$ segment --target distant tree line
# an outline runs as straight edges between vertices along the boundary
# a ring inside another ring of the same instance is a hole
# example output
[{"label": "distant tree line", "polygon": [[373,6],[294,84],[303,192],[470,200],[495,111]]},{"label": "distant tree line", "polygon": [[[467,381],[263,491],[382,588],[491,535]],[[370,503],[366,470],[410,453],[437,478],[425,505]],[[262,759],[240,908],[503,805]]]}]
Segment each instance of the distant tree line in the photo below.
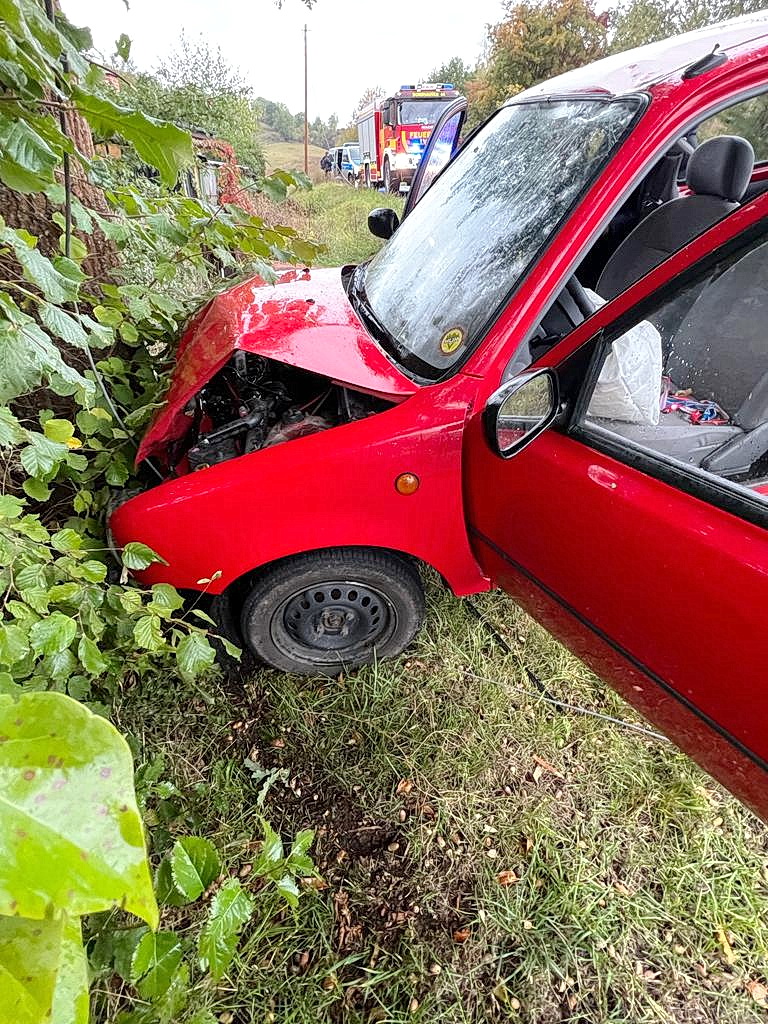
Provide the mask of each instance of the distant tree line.
[{"label": "distant tree line", "polygon": [[[422,77],[424,81],[448,81],[469,98],[469,126],[480,123],[509,97],[539,82],[610,54],[763,8],[766,0],[620,0],[613,6],[598,9],[597,0],[503,0],[501,21],[488,27],[483,52],[474,66],[455,56]],[[113,58],[125,81],[126,102],[155,117],[171,120],[185,127],[202,130],[231,143],[240,164],[262,174],[264,167],[262,143],[303,140],[304,112],[292,113],[285,103],[255,96],[240,72],[230,66],[219,49],[212,49],[202,37],[192,41],[182,33],[178,46],[150,72],[137,72],[129,63]],[[326,149],[356,137],[355,118],[362,107],[386,94],[381,85],[372,85],[361,95],[346,126],[341,126],[335,113],[325,120],[317,116],[309,125],[309,142]]]}]

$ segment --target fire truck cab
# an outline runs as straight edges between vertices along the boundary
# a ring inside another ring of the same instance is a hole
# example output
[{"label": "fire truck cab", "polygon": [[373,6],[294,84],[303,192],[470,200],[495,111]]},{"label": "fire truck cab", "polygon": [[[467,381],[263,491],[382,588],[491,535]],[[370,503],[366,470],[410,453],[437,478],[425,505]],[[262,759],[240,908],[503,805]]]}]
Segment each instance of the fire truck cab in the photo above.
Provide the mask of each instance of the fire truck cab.
[{"label": "fire truck cab", "polygon": [[409,187],[432,131],[446,104],[459,96],[458,91],[449,83],[428,83],[417,86],[404,85],[390,97],[371,103],[360,112],[357,121],[361,158],[361,178],[366,187],[379,187],[383,185],[387,191],[398,192]]}]

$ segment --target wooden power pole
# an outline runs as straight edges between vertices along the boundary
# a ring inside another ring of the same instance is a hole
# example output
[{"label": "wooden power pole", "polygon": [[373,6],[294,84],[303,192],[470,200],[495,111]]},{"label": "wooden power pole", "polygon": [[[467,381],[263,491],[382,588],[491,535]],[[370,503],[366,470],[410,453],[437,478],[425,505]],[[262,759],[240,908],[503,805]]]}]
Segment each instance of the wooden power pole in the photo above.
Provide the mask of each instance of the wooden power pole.
[{"label": "wooden power pole", "polygon": [[309,175],[308,154],[308,73],[307,50],[307,26],[306,23],[303,30],[304,34],[304,174]]}]

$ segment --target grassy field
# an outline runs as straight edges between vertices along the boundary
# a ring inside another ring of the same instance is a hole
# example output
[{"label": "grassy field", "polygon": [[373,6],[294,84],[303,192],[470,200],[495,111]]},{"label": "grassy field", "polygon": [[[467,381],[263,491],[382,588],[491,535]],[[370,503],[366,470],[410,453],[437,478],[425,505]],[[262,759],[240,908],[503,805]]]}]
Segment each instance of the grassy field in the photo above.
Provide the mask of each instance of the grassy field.
[{"label": "grassy field", "polygon": [[[313,853],[325,887],[305,891],[295,915],[254,884],[261,911],[246,934],[230,976],[216,989],[197,982],[192,1002],[226,1024],[474,1024],[509,1021],[525,1024],[750,1024],[763,1021],[768,947],[768,830],[668,743],[640,730],[630,709],[506,598],[495,593],[459,603],[428,578],[429,617],[421,636],[403,657],[335,680],[301,680],[254,668],[200,691],[127,691],[119,699],[117,724],[130,733],[143,764],[138,783],[152,819],[173,834],[207,834],[217,843],[230,869],[247,877],[263,814],[288,838],[304,826],[317,829]],[[364,210],[385,198],[330,185],[301,198],[295,206],[329,245],[328,263],[371,253],[373,240],[364,231]],[[125,1004],[118,988],[100,993],[100,1019],[112,1021]],[[246,758],[276,772],[263,806]],[[551,697],[627,721],[622,725],[554,706]],[[178,791],[169,801],[165,781]]]},{"label": "grassy field", "polygon": [[[303,142],[270,142],[263,146],[268,171],[279,169],[294,171],[304,171],[304,151]],[[318,164],[326,151],[316,145],[308,145],[308,153],[309,173],[313,181],[320,181],[324,176]]]}]

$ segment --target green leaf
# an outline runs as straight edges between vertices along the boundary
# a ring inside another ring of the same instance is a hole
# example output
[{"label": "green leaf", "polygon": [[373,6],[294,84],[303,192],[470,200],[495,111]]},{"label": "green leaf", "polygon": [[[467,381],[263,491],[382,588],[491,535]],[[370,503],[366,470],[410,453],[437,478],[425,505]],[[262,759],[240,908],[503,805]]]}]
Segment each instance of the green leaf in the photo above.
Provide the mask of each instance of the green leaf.
[{"label": "green leaf", "polygon": [[78,551],[82,548],[83,542],[82,536],[74,530],[70,528],[66,528],[56,532],[51,538],[51,544],[54,549],[62,553],[69,553]]},{"label": "green leaf", "polygon": [[167,565],[166,561],[145,544],[138,542],[129,542],[124,547],[122,553],[122,561],[124,566],[129,569],[138,570],[142,570],[154,563],[157,562]]},{"label": "green leaf", "polygon": [[125,33],[121,33],[115,44],[115,49],[118,56],[124,61],[128,61],[130,55],[131,45],[131,40]]},{"label": "green leaf", "polygon": [[143,831],[134,795],[132,758],[127,744],[112,725],[62,693],[25,693],[17,700],[0,694],[0,730],[3,771],[0,775],[0,805],[3,809],[3,827],[0,831],[0,914],[42,919],[58,909],[77,916],[120,907],[157,926],[158,916],[146,855]]},{"label": "green leaf", "polygon": [[293,909],[297,908],[299,900],[299,891],[294,879],[291,875],[287,874],[275,881],[276,888],[280,894]]},{"label": "green leaf", "polygon": [[33,650],[38,654],[49,655],[65,650],[70,646],[77,632],[77,624],[74,619],[58,611],[33,624],[30,630],[30,639]]},{"label": "green leaf", "polygon": [[37,433],[29,433],[29,444],[20,451],[20,461],[24,469],[33,477],[44,477],[53,472],[61,461],[65,459],[68,453],[67,445],[58,442],[52,441]]},{"label": "green leaf", "polygon": [[40,289],[46,299],[53,303],[63,303],[77,300],[78,284],[66,276],[38,249],[26,241],[17,230],[2,226],[0,230],[0,242],[12,247],[17,260],[21,266],[24,278],[31,284]]},{"label": "green leaf", "polygon": [[68,344],[85,349],[88,343],[88,338],[86,333],[79,321],[58,306],[45,302],[40,305],[39,310],[40,318],[44,326],[53,334]]},{"label": "green leaf", "polygon": [[98,676],[104,673],[108,667],[97,646],[89,637],[82,636],[78,645],[78,657],[80,661],[87,673],[93,676]]},{"label": "green leaf", "polygon": [[138,646],[149,651],[157,651],[161,649],[163,644],[161,620],[158,616],[151,614],[143,616],[137,620],[133,632],[134,638]]},{"label": "green leaf", "polygon": [[88,560],[79,565],[78,575],[87,581],[96,583],[101,582],[106,578],[107,572],[107,566],[102,562],[94,560]]},{"label": "green leaf", "polygon": [[60,159],[60,155],[55,152],[44,138],[22,116],[6,116],[0,111],[0,150],[3,158],[0,164],[0,176],[8,187],[26,193],[39,191],[53,180],[53,172]]},{"label": "green leaf", "polygon": [[170,860],[168,856],[161,861],[156,873],[155,884],[155,890],[158,901],[161,905],[178,907],[185,906],[188,902],[177,890],[173,880]]},{"label": "green leaf", "polygon": [[15,917],[0,917],[0,1020],[11,1023],[39,1024],[48,1019],[52,1008],[61,958],[64,924],[62,920],[48,921],[36,921]]},{"label": "green leaf", "polygon": [[223,977],[233,958],[240,930],[250,918],[254,909],[254,901],[243,889],[238,879],[231,879],[222,886],[213,900],[208,918],[200,933],[198,948],[201,967],[209,970],[212,981],[217,982]]},{"label": "green leaf", "polygon": [[27,433],[8,407],[0,407],[0,448],[19,443],[26,439]]},{"label": "green leaf", "polygon": [[33,477],[30,477],[23,481],[22,486],[25,493],[34,500],[41,502],[45,501],[51,496],[51,490],[45,483]]},{"label": "green leaf", "polygon": [[11,667],[26,656],[30,649],[25,631],[18,626],[11,623],[1,623],[0,628],[0,664]]},{"label": "green leaf", "polygon": [[153,605],[171,612],[180,609],[183,605],[183,599],[175,588],[169,584],[161,583],[152,585],[152,601]]},{"label": "green leaf", "polygon": [[177,647],[177,664],[182,678],[188,681],[194,680],[203,672],[211,668],[215,661],[215,651],[204,634],[193,632],[184,636]]},{"label": "green leaf", "polygon": [[82,942],[81,925],[79,919],[65,916],[62,932],[61,952],[53,999],[52,1013],[49,1019],[51,1024],[88,1024],[90,1018],[88,984],[89,984],[87,959]]},{"label": "green leaf", "polygon": [[134,146],[139,157],[157,169],[165,185],[174,186],[181,169],[194,161],[194,155],[190,134],[169,123],[156,121],[136,111],[130,111],[115,104],[103,97],[93,96],[76,85],[71,92],[76,108],[86,117],[93,131],[107,136],[118,133]]},{"label": "green leaf", "polygon": [[131,980],[135,984],[140,995],[145,999],[157,999],[166,992],[181,961],[183,954],[182,942],[178,935],[172,932],[147,932],[142,938],[135,950],[131,965]]},{"label": "green leaf", "polygon": [[75,582],[69,582],[56,585],[50,588],[47,595],[50,603],[71,603],[82,595],[83,589],[79,583]]},{"label": "green leaf", "polygon": [[172,877],[176,889],[184,897],[186,902],[191,902],[197,899],[219,875],[221,866],[217,851],[208,840],[197,837],[185,837],[175,843],[170,858]]},{"label": "green leaf", "polygon": [[18,519],[22,512],[25,504],[24,500],[7,494],[2,494],[0,497],[0,519]]},{"label": "green leaf", "polygon": [[44,423],[43,428],[45,437],[53,441],[67,444],[65,443],[74,436],[74,426],[70,421],[62,419],[50,418]]},{"label": "green leaf", "polygon": [[[73,387],[83,387],[90,396],[96,391],[93,382],[87,380],[64,362],[57,347],[35,321],[19,312],[12,320],[5,321],[0,315],[0,343],[3,353],[3,372],[0,376],[0,401],[7,401],[26,393],[39,383],[43,375],[47,376],[52,385],[59,378]],[[7,312],[7,306],[1,312]]]}]

